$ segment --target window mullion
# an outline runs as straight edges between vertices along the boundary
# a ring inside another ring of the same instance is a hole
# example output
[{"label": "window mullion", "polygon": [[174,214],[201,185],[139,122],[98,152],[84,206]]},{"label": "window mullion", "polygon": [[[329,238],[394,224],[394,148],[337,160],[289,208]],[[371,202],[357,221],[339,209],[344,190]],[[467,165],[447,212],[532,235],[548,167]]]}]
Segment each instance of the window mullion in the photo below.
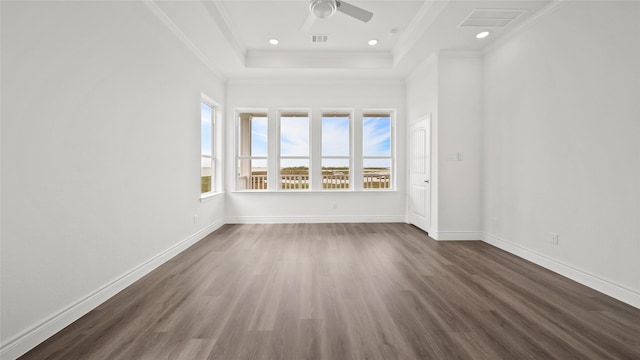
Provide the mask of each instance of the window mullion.
[{"label": "window mullion", "polygon": [[268,181],[270,185],[268,191],[280,191],[280,140],[280,127],[279,114],[276,109],[271,109],[268,114],[268,138],[269,142],[268,155]]},{"label": "window mullion", "polygon": [[354,113],[353,130],[353,146],[352,150],[353,158],[353,181],[352,188],[356,191],[361,191],[363,188],[363,154],[362,150],[363,146],[363,134],[362,130],[363,126],[362,119],[362,112],[358,110]]},{"label": "window mullion", "polygon": [[311,190],[322,190],[322,162],[321,158],[322,144],[322,117],[323,115],[321,111],[313,111],[310,118],[312,119],[310,129],[311,133],[310,136],[311,141],[310,156],[310,164]]}]

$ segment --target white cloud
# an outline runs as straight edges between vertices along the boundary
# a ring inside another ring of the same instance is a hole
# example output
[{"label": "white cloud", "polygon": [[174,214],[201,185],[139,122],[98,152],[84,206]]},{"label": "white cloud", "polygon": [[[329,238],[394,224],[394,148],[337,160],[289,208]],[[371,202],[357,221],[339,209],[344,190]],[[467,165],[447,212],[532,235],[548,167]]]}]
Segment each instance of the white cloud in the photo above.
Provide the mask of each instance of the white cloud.
[{"label": "white cloud", "polygon": [[267,118],[265,117],[254,117],[251,122],[252,130],[252,134],[265,138],[267,137]]},{"label": "white cloud", "polygon": [[322,156],[349,156],[350,152],[350,122],[348,118],[323,118],[322,127]]},{"label": "white cloud", "polygon": [[363,156],[390,156],[390,118],[366,118],[363,122]]},{"label": "white cloud", "polygon": [[309,156],[309,119],[300,117],[283,117],[281,120],[281,156]]},{"label": "white cloud", "polygon": [[252,133],[253,135],[258,136],[264,138],[268,137],[267,136],[267,134],[265,133],[253,130]]},{"label": "white cloud", "polygon": [[254,117],[251,123],[252,129],[252,146],[251,148],[252,156],[267,156],[267,135],[268,119],[265,117]]}]

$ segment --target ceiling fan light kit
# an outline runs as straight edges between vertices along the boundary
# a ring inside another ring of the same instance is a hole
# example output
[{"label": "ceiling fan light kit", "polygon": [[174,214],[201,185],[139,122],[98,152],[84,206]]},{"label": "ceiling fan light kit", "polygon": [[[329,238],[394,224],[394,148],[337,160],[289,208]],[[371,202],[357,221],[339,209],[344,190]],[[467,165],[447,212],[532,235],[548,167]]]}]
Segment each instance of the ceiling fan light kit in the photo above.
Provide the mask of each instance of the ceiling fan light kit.
[{"label": "ceiling fan light kit", "polygon": [[309,7],[310,12],[319,18],[325,18],[329,17],[338,11],[364,22],[368,22],[374,14],[369,11],[363,9],[340,0],[311,0]]},{"label": "ceiling fan light kit", "polygon": [[309,7],[310,11],[315,14],[319,18],[326,18],[334,14],[337,8],[336,0],[311,0]]}]

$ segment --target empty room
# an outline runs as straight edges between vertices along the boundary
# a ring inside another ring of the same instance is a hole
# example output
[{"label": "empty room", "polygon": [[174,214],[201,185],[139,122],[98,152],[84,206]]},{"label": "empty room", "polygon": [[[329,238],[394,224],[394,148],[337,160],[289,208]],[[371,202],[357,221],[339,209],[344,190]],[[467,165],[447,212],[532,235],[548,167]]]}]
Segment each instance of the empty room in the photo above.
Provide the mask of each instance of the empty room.
[{"label": "empty room", "polygon": [[0,6],[1,145],[0,274],[0,359],[187,359],[640,359],[640,1],[556,0],[350,0],[90,0],[1,1]]}]

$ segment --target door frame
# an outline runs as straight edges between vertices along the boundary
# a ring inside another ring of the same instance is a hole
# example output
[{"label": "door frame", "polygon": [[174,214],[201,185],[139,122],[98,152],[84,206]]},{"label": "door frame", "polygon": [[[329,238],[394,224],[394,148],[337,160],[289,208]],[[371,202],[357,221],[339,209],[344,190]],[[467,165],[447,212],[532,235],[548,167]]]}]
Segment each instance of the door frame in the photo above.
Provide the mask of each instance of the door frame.
[{"label": "door frame", "polygon": [[434,151],[433,147],[434,139],[438,136],[433,134],[433,120],[432,113],[430,112],[411,120],[407,123],[406,140],[406,178],[407,176],[406,185],[406,190],[407,188],[405,199],[406,204],[405,211],[405,222],[411,224],[409,220],[410,208],[411,167],[410,151],[411,141],[411,132],[410,130],[412,125],[421,121],[428,120],[429,139],[427,139],[429,143],[429,176],[430,180],[429,187],[429,229],[424,231],[428,234],[433,229],[431,205],[433,201],[433,191],[434,187],[433,172],[433,157]]}]

